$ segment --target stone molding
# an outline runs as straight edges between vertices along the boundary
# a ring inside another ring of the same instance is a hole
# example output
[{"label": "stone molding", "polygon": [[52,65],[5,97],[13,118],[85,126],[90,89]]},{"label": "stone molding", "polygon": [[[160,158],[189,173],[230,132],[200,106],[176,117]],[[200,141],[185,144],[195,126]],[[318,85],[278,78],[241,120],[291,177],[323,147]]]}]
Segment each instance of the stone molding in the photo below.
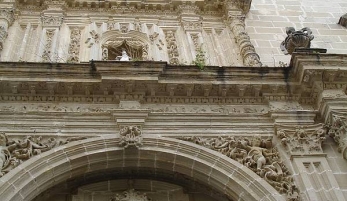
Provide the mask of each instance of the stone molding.
[{"label": "stone molding", "polygon": [[56,137],[44,137],[48,139],[45,139],[40,136],[35,135],[29,136],[24,137],[23,139],[19,139],[15,136],[7,136],[4,132],[0,132],[0,166],[1,170],[0,173],[0,177],[4,176],[4,175],[12,170],[24,162],[35,156],[48,151],[54,148],[71,142],[80,140],[87,139],[87,137],[59,137],[58,141]]},{"label": "stone molding", "polygon": [[192,137],[184,137],[179,139],[191,142],[218,152],[238,162],[251,170],[264,179],[280,193],[287,195],[287,200],[298,201],[299,199],[299,193],[298,189],[295,185],[292,176],[281,160],[278,151],[272,144],[272,139],[263,139],[259,136],[247,137],[221,136],[214,138],[199,136],[194,136]]},{"label": "stone molding", "polygon": [[325,139],[326,130],[323,124],[310,125],[304,126],[299,126],[278,124],[274,127],[276,128],[276,133],[277,137],[281,140],[281,144],[286,148],[287,152],[291,157],[302,156],[319,155],[323,155],[322,144]]},{"label": "stone molding", "polygon": [[[285,201],[284,196],[280,195],[277,191],[257,175],[240,164],[223,155],[216,155],[216,152],[194,144],[175,139],[152,137],[147,137],[143,138],[143,146],[137,150],[127,151],[119,147],[120,138],[112,135],[96,138],[88,139],[58,147],[44,153],[39,156],[35,156],[35,163],[23,163],[20,168],[16,168],[2,178],[7,181],[0,186],[0,191],[3,201],[17,200],[23,195],[27,200],[31,200],[39,194],[53,186],[69,179],[79,177],[91,172],[114,170],[114,168],[121,167],[123,168],[134,163],[133,159],[136,160],[137,168],[153,168],[158,171],[161,169],[182,174],[204,184],[232,200],[239,200],[255,201],[262,200]],[[154,164],[161,164],[157,166]]]},{"label": "stone molding", "polygon": [[54,16],[56,15],[43,15],[41,16],[42,26],[45,27],[60,27],[62,25],[64,17],[60,15]]}]

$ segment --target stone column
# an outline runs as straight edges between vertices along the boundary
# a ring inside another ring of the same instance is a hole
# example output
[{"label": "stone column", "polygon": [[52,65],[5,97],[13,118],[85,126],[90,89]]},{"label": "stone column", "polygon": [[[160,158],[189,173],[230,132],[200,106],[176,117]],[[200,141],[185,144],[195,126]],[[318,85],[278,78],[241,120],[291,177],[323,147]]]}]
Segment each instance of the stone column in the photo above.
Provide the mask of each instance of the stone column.
[{"label": "stone column", "polygon": [[242,56],[244,65],[246,66],[257,67],[261,67],[262,65],[259,55],[256,52],[254,47],[251,42],[247,32],[246,33],[245,26],[245,16],[241,15],[234,15],[231,11],[228,16],[228,21],[227,21],[230,28],[235,37],[237,43],[239,47],[241,56]]},{"label": "stone column", "polygon": [[[8,35],[8,29],[12,24],[14,20],[14,9],[12,8],[1,8],[0,11],[0,51],[3,50],[4,44],[6,39]],[[0,6],[2,7],[1,3]]]}]

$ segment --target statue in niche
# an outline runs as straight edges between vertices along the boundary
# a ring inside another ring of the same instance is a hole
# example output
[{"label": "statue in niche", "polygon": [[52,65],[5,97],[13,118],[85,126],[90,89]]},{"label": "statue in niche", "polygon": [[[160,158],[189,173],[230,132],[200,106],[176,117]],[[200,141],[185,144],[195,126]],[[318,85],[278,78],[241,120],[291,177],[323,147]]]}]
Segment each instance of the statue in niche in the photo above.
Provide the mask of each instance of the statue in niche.
[{"label": "statue in niche", "polygon": [[129,57],[126,51],[126,50],[123,49],[122,52],[122,56],[118,56],[117,55],[116,60],[121,61],[130,61],[131,59],[131,57]]},{"label": "statue in niche", "polygon": [[300,30],[296,31],[295,30],[293,27],[287,27],[286,30],[287,36],[280,46],[281,49],[284,54],[292,54],[295,50],[297,48],[310,48],[311,40],[315,39],[314,38],[314,37],[310,28],[306,27]]}]

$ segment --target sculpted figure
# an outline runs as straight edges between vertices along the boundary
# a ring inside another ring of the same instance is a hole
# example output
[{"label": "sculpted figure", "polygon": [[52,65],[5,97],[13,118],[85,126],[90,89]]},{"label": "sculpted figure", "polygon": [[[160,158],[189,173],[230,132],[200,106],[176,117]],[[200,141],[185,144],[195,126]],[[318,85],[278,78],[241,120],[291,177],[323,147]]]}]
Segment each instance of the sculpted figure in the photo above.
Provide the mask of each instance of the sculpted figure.
[{"label": "sculpted figure", "polygon": [[274,155],[272,154],[274,153],[270,153],[264,148],[259,147],[261,146],[262,141],[260,137],[253,137],[250,144],[252,145],[249,145],[248,141],[243,140],[239,142],[240,147],[244,149],[248,152],[248,154],[245,160],[247,164],[252,165],[252,162],[256,164],[256,169],[258,173],[266,163],[266,157]]}]

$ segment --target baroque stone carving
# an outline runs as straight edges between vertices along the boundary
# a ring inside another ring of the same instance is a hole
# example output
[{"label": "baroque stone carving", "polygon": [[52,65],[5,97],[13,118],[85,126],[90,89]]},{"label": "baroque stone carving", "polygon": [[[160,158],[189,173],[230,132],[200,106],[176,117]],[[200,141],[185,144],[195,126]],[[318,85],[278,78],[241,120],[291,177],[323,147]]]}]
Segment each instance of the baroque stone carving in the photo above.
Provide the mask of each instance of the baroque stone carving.
[{"label": "baroque stone carving", "polygon": [[120,142],[119,144],[125,148],[129,147],[130,146],[140,147],[142,144],[142,133],[141,126],[122,126],[120,130]]},{"label": "baroque stone carving", "polygon": [[3,8],[4,9],[0,9],[0,20],[1,18],[6,20],[9,26],[10,25],[13,23],[14,19],[14,11],[13,9],[9,9]]},{"label": "baroque stone carving", "polygon": [[300,126],[296,127],[280,125],[277,129],[277,135],[280,140],[281,138],[281,143],[286,147],[290,155],[303,155],[318,154],[323,153],[322,147],[322,143],[325,139],[326,130],[324,129],[322,123],[317,125],[309,126]]},{"label": "baroque stone carving", "polygon": [[70,44],[68,52],[69,52],[68,62],[79,62],[79,56],[80,46],[81,30],[77,28],[71,30],[70,40]]},{"label": "baroque stone carving", "polygon": [[229,18],[230,28],[235,37],[237,43],[240,49],[241,57],[242,55],[244,65],[254,67],[261,67],[262,65],[259,55],[256,52],[254,47],[251,42],[247,32],[246,33],[245,26],[245,16],[235,16],[231,14],[229,14]]},{"label": "baroque stone carving", "polygon": [[282,194],[287,194],[289,200],[298,200],[298,190],[294,184],[291,174],[280,159],[278,151],[274,146],[273,148],[271,139],[262,139],[258,136],[253,136],[252,138],[242,137],[235,137],[231,136],[214,138],[200,137],[195,136],[191,137],[184,137],[180,139],[194,143],[219,152],[236,161],[242,164],[263,178],[279,192]]},{"label": "baroque stone carving", "polygon": [[125,191],[121,194],[116,194],[115,196],[111,197],[109,201],[148,201],[152,200],[148,198],[145,193],[141,193],[134,190],[135,189],[132,189]]},{"label": "baroque stone carving", "polygon": [[169,58],[169,63],[173,65],[178,65],[179,63],[179,55],[175,33],[173,31],[169,30],[170,31],[166,31],[165,33],[167,45],[168,54]]},{"label": "baroque stone carving", "polygon": [[314,37],[310,28],[306,27],[300,30],[296,31],[295,30],[293,27],[287,27],[286,30],[287,36],[280,46],[281,49],[284,54],[292,54],[295,50],[297,48],[310,48],[310,44]]},{"label": "baroque stone carving", "polygon": [[61,25],[63,21],[63,17],[61,16],[47,16],[43,15],[42,17],[41,15],[42,25],[45,26],[57,26],[57,27],[61,26]]},{"label": "baroque stone carving", "polygon": [[6,39],[8,34],[6,29],[4,28],[6,27],[0,26],[0,50],[4,49],[3,48],[4,42],[5,44],[5,39]]},{"label": "baroque stone carving", "polygon": [[116,54],[116,56],[123,55],[123,50],[125,50],[128,54],[128,56],[134,59],[147,60],[149,60],[149,57],[148,52],[149,46],[140,40],[135,38],[128,39],[124,39],[120,38],[121,39],[116,39],[107,41],[107,42],[102,45],[103,50],[102,53],[102,59],[104,60],[108,60],[110,52]]},{"label": "baroque stone carving", "polygon": [[8,136],[4,132],[0,132],[0,170],[1,168],[0,177],[1,177],[8,172],[18,166],[18,165],[34,156],[50,150],[55,147],[75,141],[80,140],[86,139],[86,137],[71,137],[66,139],[62,141],[59,141],[55,138],[51,137],[45,140],[40,136],[28,136],[23,139],[19,140],[12,139],[8,139]]},{"label": "baroque stone carving", "polygon": [[44,47],[44,50],[42,56],[42,61],[45,62],[50,62],[52,61],[51,57],[51,55],[52,57],[51,52],[53,41],[53,37],[55,33],[55,29],[47,29],[46,32],[46,43]]},{"label": "baroque stone carving", "polygon": [[343,154],[344,159],[347,159],[347,113],[340,113],[336,114],[332,114],[331,117],[330,121],[328,125],[328,132],[329,136],[333,138],[338,144],[338,151]]}]

